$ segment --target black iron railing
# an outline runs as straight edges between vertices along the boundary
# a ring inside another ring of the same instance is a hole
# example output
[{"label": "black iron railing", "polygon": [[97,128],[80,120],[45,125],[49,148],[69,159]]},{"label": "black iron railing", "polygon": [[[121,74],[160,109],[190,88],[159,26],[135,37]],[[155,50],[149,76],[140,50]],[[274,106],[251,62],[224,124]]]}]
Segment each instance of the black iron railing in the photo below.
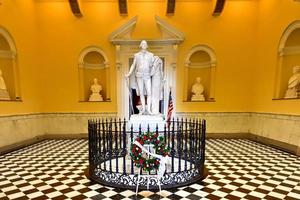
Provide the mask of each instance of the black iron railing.
[{"label": "black iron railing", "polygon": [[[136,187],[138,170],[134,165],[133,161],[130,156],[129,147],[137,135],[141,135],[143,132],[141,125],[135,132],[133,126],[129,127],[127,120],[115,119],[100,119],[98,120],[89,120],[88,124],[89,142],[89,174],[91,179],[99,183],[110,186],[124,188],[133,189]],[[161,181],[162,188],[170,188],[182,186],[193,183],[204,178],[205,146],[205,142],[206,124],[205,120],[194,119],[190,120],[184,119],[174,119],[164,125],[163,130],[159,130],[157,125],[154,132],[164,137],[166,144],[170,149],[171,162],[167,167],[166,172]],[[151,179],[149,180],[141,180],[139,188],[146,188],[147,182],[150,181],[150,189],[157,189],[157,179]],[[149,125],[146,131],[150,131]]]}]

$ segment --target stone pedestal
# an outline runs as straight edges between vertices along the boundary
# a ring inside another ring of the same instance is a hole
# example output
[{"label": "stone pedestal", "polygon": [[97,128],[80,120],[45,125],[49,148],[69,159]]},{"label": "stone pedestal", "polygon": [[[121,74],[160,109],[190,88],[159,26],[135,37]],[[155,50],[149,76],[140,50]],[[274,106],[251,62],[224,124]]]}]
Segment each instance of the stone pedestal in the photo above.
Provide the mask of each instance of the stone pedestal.
[{"label": "stone pedestal", "polygon": [[141,124],[141,128],[142,132],[147,131],[148,125],[149,123],[149,127],[150,131],[154,132],[156,130],[156,126],[158,126],[158,130],[163,132],[165,123],[163,116],[164,115],[158,114],[160,115],[138,115],[134,114],[136,115],[131,115],[128,125],[129,125],[129,130],[133,125],[133,130],[135,131],[139,131],[139,127]]},{"label": "stone pedestal", "polygon": [[4,89],[0,89],[0,100],[10,100],[10,97],[7,90]]},{"label": "stone pedestal", "polygon": [[89,101],[103,101],[103,99],[102,95],[101,95],[98,93],[92,93],[90,96]]},{"label": "stone pedestal", "polygon": [[191,99],[191,101],[205,101],[204,95],[193,95]]}]

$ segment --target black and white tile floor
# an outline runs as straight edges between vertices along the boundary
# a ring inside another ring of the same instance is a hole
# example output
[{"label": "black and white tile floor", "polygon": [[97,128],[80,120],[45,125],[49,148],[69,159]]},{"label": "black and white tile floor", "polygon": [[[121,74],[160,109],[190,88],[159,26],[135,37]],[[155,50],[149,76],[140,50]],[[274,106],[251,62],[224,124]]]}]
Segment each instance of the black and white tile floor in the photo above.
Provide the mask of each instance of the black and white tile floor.
[{"label": "black and white tile floor", "polygon": [[206,157],[206,163],[210,175],[202,182],[185,187],[171,190],[163,190],[161,196],[157,193],[149,191],[140,191],[137,197],[134,191],[117,189],[112,188],[93,183],[84,176],[84,171],[87,167],[88,161],[87,140],[47,140],[19,150],[0,156],[0,199],[116,199],[167,199],[189,199],[193,200],[204,199],[300,199],[300,158],[273,148],[247,140],[237,139],[211,139],[207,140]]}]

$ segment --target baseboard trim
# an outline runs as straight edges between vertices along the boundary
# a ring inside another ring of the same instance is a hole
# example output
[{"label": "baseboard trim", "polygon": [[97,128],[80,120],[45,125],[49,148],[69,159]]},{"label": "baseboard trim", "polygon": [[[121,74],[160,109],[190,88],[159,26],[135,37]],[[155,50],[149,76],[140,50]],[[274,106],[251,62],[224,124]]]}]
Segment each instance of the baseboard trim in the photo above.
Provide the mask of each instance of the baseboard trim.
[{"label": "baseboard trim", "polygon": [[206,138],[211,139],[209,138],[216,139],[249,139],[250,135],[250,133],[206,133]]},{"label": "baseboard trim", "polygon": [[46,139],[45,138],[44,136],[37,136],[31,139],[26,140],[9,145],[1,147],[0,148],[0,155],[2,155],[19,149],[23,148],[27,146],[29,146],[42,141]]},{"label": "baseboard trim", "polygon": [[[272,139],[260,136],[250,133],[207,133],[205,138],[211,139],[209,138],[216,139],[247,139],[266,145],[270,146],[274,148],[282,150],[295,155],[300,156],[300,147],[298,146],[279,141]],[[37,136],[31,139],[20,142],[2,147],[0,147],[0,155],[2,155],[31,145],[48,139],[87,139],[89,134],[85,133],[79,133],[77,134],[46,134],[42,136]]]},{"label": "baseboard trim", "polygon": [[272,147],[275,148],[285,151],[289,153],[291,153],[295,155],[300,156],[300,147],[295,145],[290,144],[276,140],[269,138],[261,136],[260,136],[253,134],[249,134],[250,137],[249,138],[250,140],[264,144]]},{"label": "baseboard trim", "polygon": [[80,133],[76,134],[45,134],[45,138],[48,139],[86,139],[88,138],[88,134],[86,133]]}]

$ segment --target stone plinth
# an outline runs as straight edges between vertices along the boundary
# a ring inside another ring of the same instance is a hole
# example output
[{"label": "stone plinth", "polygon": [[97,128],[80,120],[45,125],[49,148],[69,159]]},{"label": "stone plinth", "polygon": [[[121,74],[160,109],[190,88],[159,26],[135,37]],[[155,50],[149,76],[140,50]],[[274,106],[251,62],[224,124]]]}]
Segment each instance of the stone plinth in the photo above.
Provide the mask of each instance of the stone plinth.
[{"label": "stone plinth", "polygon": [[149,124],[150,131],[155,131],[157,125],[159,131],[163,131],[164,129],[165,122],[163,116],[164,115],[138,115],[134,114],[136,115],[131,115],[128,125],[129,125],[128,129],[130,129],[132,125],[134,131],[139,131],[139,127],[141,124],[141,128],[142,132],[147,131],[148,125]]},{"label": "stone plinth", "polygon": [[191,99],[191,101],[205,101],[204,95],[193,95]]},{"label": "stone plinth", "polygon": [[10,98],[8,93],[6,89],[0,89],[0,100],[10,100]]}]

